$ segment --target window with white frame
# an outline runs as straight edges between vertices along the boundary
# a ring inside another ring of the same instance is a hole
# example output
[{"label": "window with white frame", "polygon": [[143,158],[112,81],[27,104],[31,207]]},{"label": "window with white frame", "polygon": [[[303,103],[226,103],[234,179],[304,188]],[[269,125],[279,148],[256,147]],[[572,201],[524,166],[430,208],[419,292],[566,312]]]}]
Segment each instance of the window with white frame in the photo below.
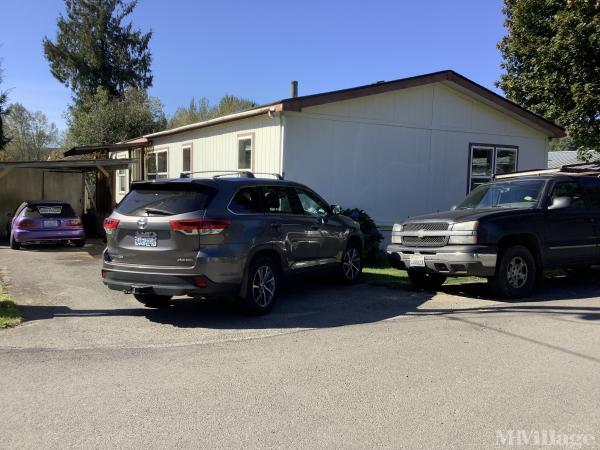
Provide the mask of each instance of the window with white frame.
[{"label": "window with white frame", "polygon": [[125,169],[119,169],[117,172],[117,180],[118,192],[121,194],[126,193],[127,190],[126,171]]},{"label": "window with white frame", "polygon": [[187,174],[191,173],[191,167],[192,165],[191,160],[192,148],[191,144],[189,145],[184,145],[182,148],[182,173],[186,173]]},{"label": "window with white frame", "polygon": [[147,154],[146,159],[146,179],[151,180],[159,179],[168,177],[168,153],[167,148],[163,150],[156,150]]},{"label": "window with white frame", "polygon": [[490,182],[496,174],[510,173],[517,171],[518,151],[518,147],[512,146],[493,145],[485,144],[470,144],[470,164],[468,192],[480,185]]},{"label": "window with white frame", "polygon": [[253,136],[242,136],[238,137],[238,169],[243,170],[247,169],[250,170],[252,169],[252,158],[253,140]]}]

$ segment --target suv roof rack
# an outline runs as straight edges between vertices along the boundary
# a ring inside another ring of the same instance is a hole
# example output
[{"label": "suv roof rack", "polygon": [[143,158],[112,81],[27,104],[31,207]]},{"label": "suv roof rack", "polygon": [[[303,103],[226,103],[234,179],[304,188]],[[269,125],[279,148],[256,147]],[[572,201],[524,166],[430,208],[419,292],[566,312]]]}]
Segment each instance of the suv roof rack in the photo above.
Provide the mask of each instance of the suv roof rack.
[{"label": "suv roof rack", "polygon": [[600,177],[600,162],[595,162],[591,163],[582,163],[566,165],[556,168],[520,171],[506,174],[499,174],[494,177],[494,180],[516,178],[526,176],[539,176],[551,174],[562,174],[584,176],[591,176]]},{"label": "suv roof rack", "polygon": [[212,178],[217,178],[230,176],[235,175],[246,178],[256,178],[255,174],[256,175],[269,175],[274,177],[279,180],[283,180],[283,175],[277,173],[257,172],[253,172],[249,170],[209,170],[205,171],[181,172],[180,178],[190,178],[190,175],[197,174],[208,174],[213,173]]}]

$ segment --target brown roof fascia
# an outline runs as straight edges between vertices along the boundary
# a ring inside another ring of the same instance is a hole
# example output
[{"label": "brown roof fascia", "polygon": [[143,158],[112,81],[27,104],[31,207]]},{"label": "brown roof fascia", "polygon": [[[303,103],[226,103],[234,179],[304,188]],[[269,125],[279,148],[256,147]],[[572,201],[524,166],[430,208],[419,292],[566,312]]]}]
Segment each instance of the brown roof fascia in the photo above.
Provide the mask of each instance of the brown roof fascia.
[{"label": "brown roof fascia", "polygon": [[77,146],[70,149],[64,152],[64,156],[72,156],[96,153],[97,152],[111,152],[127,150],[138,148],[142,148],[147,146],[151,144],[151,141],[147,140],[143,141],[137,139],[136,142],[129,142],[114,144],[99,145],[85,146]]},{"label": "brown roof fascia", "polygon": [[565,129],[519,105],[503,97],[484,87],[461,75],[453,71],[448,71],[449,76],[448,80],[474,93],[527,120],[548,131],[551,136],[557,138],[566,136]]}]

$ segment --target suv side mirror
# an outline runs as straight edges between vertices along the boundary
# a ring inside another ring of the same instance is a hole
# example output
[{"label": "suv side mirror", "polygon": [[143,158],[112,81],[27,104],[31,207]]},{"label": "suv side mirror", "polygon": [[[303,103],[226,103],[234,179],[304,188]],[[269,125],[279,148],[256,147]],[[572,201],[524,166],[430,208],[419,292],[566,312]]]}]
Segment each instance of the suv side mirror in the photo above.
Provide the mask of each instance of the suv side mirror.
[{"label": "suv side mirror", "polygon": [[335,205],[331,205],[331,210],[333,215],[337,215],[341,214],[342,209],[341,206],[334,204]]},{"label": "suv side mirror", "polygon": [[572,197],[562,196],[560,197],[556,197],[548,208],[548,210],[553,210],[569,208],[572,204]]}]

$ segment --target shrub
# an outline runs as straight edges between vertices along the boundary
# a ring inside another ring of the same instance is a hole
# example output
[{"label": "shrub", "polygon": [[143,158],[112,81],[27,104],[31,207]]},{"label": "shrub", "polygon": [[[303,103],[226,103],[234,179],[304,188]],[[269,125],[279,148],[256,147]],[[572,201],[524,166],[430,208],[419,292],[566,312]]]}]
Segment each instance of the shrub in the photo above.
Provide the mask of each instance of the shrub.
[{"label": "shrub", "polygon": [[340,213],[351,218],[360,224],[361,230],[364,236],[364,257],[366,261],[375,261],[380,253],[380,244],[383,239],[383,235],[379,231],[375,223],[369,215],[362,209],[355,208],[353,209],[345,209]]}]

